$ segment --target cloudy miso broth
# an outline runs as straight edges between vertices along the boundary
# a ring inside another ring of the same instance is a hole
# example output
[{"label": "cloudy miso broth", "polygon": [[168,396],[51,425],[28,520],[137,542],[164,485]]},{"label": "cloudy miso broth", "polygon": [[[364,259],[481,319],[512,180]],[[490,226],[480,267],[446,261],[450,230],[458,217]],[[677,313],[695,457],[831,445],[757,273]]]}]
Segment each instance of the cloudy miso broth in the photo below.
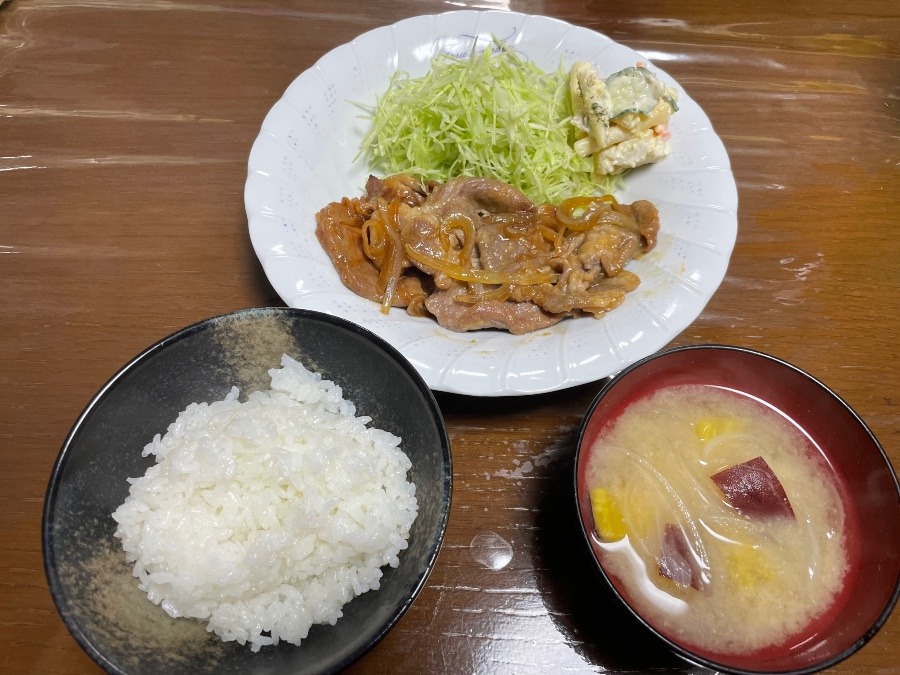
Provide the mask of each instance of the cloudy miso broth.
[{"label": "cloudy miso broth", "polygon": [[603,428],[591,448],[585,475],[594,518],[596,544],[601,550],[605,570],[616,579],[639,611],[663,633],[711,653],[744,654],[760,651],[804,633],[835,604],[848,570],[845,515],[835,476],[819,452],[789,420],[752,398],[716,387],[689,385],[662,389],[629,405],[613,423]]}]

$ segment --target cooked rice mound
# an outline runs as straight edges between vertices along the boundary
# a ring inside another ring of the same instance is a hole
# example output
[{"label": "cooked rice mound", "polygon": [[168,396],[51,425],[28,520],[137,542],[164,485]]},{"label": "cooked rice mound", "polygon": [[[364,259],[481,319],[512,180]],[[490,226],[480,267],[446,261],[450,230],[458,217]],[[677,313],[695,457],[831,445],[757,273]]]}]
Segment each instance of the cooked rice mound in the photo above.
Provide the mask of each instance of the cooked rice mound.
[{"label": "cooked rice mound", "polygon": [[271,390],[251,393],[243,403],[235,386],[223,401],[190,404],[167,429],[144,448],[143,456],[156,455],[156,462],[143,477],[130,479],[130,494],[113,514],[126,556],[149,599],[174,617],[193,617],[208,621],[207,629],[227,641],[250,642],[252,650],[284,640],[298,645],[314,623],[335,623],[342,615],[342,606],[359,594],[379,588],[383,565],[397,567],[417,511],[414,485],[406,479],[411,462],[399,447],[400,438],[368,425],[370,418],[356,415],[353,403],[342,398],[342,389],[285,355],[280,369],[270,370]]}]

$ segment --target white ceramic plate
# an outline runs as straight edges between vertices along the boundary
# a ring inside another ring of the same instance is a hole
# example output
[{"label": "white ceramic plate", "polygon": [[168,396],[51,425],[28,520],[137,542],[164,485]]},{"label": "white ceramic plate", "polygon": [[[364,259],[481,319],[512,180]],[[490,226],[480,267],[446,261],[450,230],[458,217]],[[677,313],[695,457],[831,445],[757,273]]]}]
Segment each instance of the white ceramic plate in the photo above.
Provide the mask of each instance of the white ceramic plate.
[{"label": "white ceramic plate", "polygon": [[601,379],[665,346],[698,316],[724,277],[737,233],[737,191],[725,149],[704,113],[668,74],[653,66],[663,80],[679,89],[679,111],[671,118],[671,153],[663,162],[632,172],[618,198],[626,202],[647,198],[659,207],[661,226],[658,245],[650,254],[628,265],[642,280],[621,306],[600,319],[590,317],[564,320],[552,328],[520,337],[498,331],[450,332],[431,319],[410,317],[402,308],[381,315],[379,305],[347,291],[315,236],[315,212],[333,200],[361,194],[370,169],[363,160],[354,161],[368,124],[353,101],[373,104],[397,68],[418,76],[427,72],[432,57],[443,49],[461,55],[498,37],[548,71],[581,59],[592,62],[603,75],[648,59],[600,34],[550,18],[497,11],[458,11],[411,18],[364,34],[324,55],[314,66],[297,77],[267,115],[250,154],[245,199],[251,241],[273,287],[289,306],[317,310],[350,319],[384,338],[408,358],[433,390],[483,396],[520,395],[551,391]]}]

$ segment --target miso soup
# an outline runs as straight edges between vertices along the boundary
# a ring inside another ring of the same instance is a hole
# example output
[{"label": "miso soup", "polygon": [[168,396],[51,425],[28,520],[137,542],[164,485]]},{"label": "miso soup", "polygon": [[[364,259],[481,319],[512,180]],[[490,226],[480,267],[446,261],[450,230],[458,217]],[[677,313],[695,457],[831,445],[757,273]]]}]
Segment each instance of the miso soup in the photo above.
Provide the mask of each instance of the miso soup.
[{"label": "miso soup", "polygon": [[590,450],[585,477],[594,516],[595,543],[602,551],[604,569],[617,580],[637,609],[663,633],[702,650],[724,654],[746,654],[795,639],[836,603],[848,566],[845,516],[837,480],[821,453],[793,423],[755,399],[718,387],[690,385],[664,388],[629,405],[615,421],[603,428]]}]

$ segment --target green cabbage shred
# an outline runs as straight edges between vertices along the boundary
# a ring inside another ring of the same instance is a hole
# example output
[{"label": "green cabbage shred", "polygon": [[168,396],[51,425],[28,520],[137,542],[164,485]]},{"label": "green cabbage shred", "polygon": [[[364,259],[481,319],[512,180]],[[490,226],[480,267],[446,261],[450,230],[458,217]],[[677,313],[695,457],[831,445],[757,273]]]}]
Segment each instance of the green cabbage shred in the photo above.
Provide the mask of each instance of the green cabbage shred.
[{"label": "green cabbage shred", "polygon": [[443,53],[432,59],[430,72],[416,79],[401,70],[394,74],[387,89],[369,112],[373,124],[363,140],[359,156],[365,155],[371,170],[392,174],[406,172],[424,180],[446,181],[460,175],[492,178],[514,185],[536,203],[557,202],[572,196],[611,192],[615,184],[599,185],[592,179],[593,163],[589,157],[578,157],[573,148],[572,110],[568,87],[568,75],[561,67],[554,73],[547,73],[496,39],[492,47],[463,59]]}]

